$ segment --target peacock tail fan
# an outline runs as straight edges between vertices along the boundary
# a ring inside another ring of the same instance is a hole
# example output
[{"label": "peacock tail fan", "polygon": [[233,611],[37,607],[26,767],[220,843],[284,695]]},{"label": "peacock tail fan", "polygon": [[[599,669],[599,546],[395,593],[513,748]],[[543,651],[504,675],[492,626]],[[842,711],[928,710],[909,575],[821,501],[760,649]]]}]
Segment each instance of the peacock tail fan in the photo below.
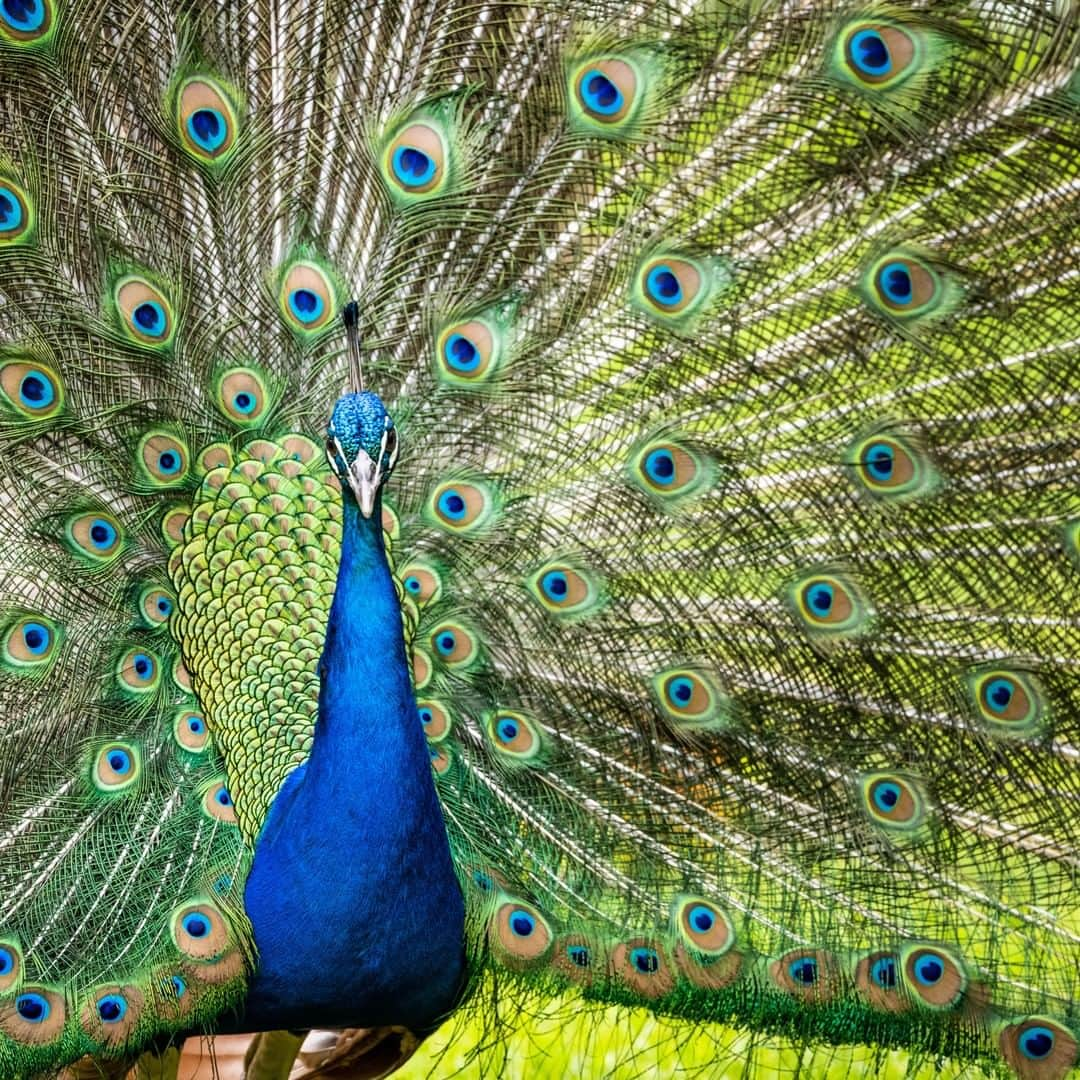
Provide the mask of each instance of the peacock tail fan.
[{"label": "peacock tail fan", "polygon": [[[602,1006],[643,1007],[663,1016],[670,1039],[721,1022],[771,1046],[826,1049],[811,1071],[870,1072],[893,1054],[1046,1080],[1076,1065],[1080,1027],[1080,493],[1080,246],[1080,10],[1070,0],[555,2],[222,3],[0,0],[0,1075],[49,1075],[86,1054],[115,1061],[234,1016],[259,965],[243,885],[279,788],[310,753],[343,532],[341,483],[323,452],[327,420],[350,375],[340,313],[357,297],[366,381],[386,400],[402,445],[382,511],[418,709],[465,907],[469,989],[459,1015],[485,1032],[478,1052],[500,1069],[498,1039],[548,999],[576,995],[604,1039]],[[340,868],[312,864],[330,891]]]}]

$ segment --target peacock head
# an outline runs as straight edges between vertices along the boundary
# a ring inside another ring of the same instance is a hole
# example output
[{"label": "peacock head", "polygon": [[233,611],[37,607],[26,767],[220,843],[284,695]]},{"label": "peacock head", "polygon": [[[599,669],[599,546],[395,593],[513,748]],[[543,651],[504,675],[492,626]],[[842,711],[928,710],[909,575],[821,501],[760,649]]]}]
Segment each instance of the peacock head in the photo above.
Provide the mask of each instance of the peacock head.
[{"label": "peacock head", "polygon": [[335,404],[327,431],[327,454],[331,467],[347,489],[352,492],[365,518],[370,518],[373,514],[379,490],[390,474],[397,460],[398,440],[393,421],[381,399],[372,391],[344,394]]}]

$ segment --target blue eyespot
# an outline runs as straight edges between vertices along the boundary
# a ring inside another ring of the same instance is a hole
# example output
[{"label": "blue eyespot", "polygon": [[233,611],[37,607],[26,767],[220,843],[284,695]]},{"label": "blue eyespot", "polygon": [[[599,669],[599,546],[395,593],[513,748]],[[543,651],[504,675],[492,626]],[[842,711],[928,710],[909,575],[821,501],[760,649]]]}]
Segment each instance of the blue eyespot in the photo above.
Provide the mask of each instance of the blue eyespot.
[{"label": "blue eyespot", "polygon": [[677,708],[685,708],[692,698],[694,691],[694,686],[691,680],[683,675],[667,681],[666,690],[670,702]]},{"label": "blue eyespot", "polygon": [[0,185],[0,232],[8,233],[13,232],[21,226],[23,219],[22,203],[9,188]]},{"label": "blue eyespot", "polygon": [[891,303],[899,307],[907,306],[913,301],[914,287],[908,266],[901,262],[897,261],[888,263],[878,271],[878,287],[882,295]]},{"label": "blue eyespot", "polygon": [[55,391],[51,380],[39,371],[32,370],[22,377],[19,389],[20,401],[29,408],[39,410],[47,407],[52,404],[55,399]]},{"label": "blue eyespot", "polygon": [[104,997],[97,1002],[98,1015],[104,1023],[116,1023],[122,1020],[128,1011],[127,1001],[120,994],[111,994]]},{"label": "blue eyespot", "polygon": [[135,674],[141,681],[147,681],[153,677],[154,673],[154,662],[147,654],[139,653],[134,656],[132,663],[132,667]]},{"label": "blue eyespot", "polygon": [[1011,681],[1003,678],[996,678],[991,681],[985,692],[985,699],[989,708],[997,713],[1004,713],[1012,700],[1014,693],[1014,687]]},{"label": "blue eyespot", "polygon": [[406,145],[398,147],[393,154],[392,165],[396,178],[407,187],[420,187],[430,182],[436,173],[436,163],[433,158],[418,148]]},{"label": "blue eyespot", "polygon": [[450,631],[445,631],[436,638],[436,645],[439,652],[444,656],[450,655],[454,652],[456,645],[456,636]]},{"label": "blue eyespot", "polygon": [[35,622],[25,622],[22,631],[23,642],[27,650],[34,656],[40,656],[47,651],[51,642],[51,632],[45,625]]},{"label": "blue eyespot", "polygon": [[188,133],[194,142],[208,153],[213,153],[221,147],[228,134],[228,127],[225,118],[218,109],[203,107],[192,112],[187,121]]},{"label": "blue eyespot", "polygon": [[159,455],[157,459],[157,466],[160,473],[167,476],[178,473],[182,465],[182,458],[180,454],[173,450],[164,450]]},{"label": "blue eyespot", "polygon": [[571,963],[580,968],[588,968],[591,964],[591,957],[589,947],[578,944],[573,944],[566,947],[566,954]]},{"label": "blue eyespot", "polygon": [[541,586],[547,598],[556,603],[565,601],[569,588],[566,574],[562,571],[552,570],[545,574],[541,580]]},{"label": "blue eyespot", "polygon": [[516,937],[528,937],[532,935],[536,928],[536,920],[531,914],[521,909],[516,909],[510,914],[509,921],[509,927]]},{"label": "blue eyespot", "polygon": [[196,912],[186,915],[182,922],[183,929],[191,938],[200,939],[207,936],[210,931],[210,926],[209,922],[203,915]]},{"label": "blue eyespot", "polygon": [[45,7],[41,0],[3,0],[2,7],[3,20],[15,30],[22,33],[30,33],[41,28],[45,18]]},{"label": "blue eyespot", "polygon": [[675,306],[683,300],[683,291],[678,278],[671,268],[665,264],[660,264],[653,267],[648,274],[646,280],[646,287],[651,299],[662,306]]},{"label": "blue eyespot", "polygon": [[188,718],[187,725],[189,732],[195,735],[200,735],[204,733],[206,729],[205,723],[202,718],[193,715]]},{"label": "blue eyespot", "polygon": [[813,986],[818,980],[818,962],[814,957],[798,957],[788,965],[788,975],[794,983],[806,986]]},{"label": "blue eyespot", "polygon": [[419,710],[419,716],[422,724],[426,726],[431,723],[433,719],[433,715],[430,708],[424,707]]},{"label": "blue eyespot", "polygon": [[517,738],[520,729],[517,721],[510,717],[504,717],[497,722],[495,730],[498,738],[503,742],[508,744],[513,742]]},{"label": "blue eyespot", "polygon": [[893,474],[895,459],[895,453],[892,447],[884,443],[874,443],[866,450],[866,469],[876,479],[882,481],[888,481]]},{"label": "blue eyespot", "polygon": [[615,83],[599,70],[593,69],[584,74],[580,84],[582,96],[585,106],[591,111],[604,116],[610,116],[617,113],[622,109],[624,102],[623,95]]},{"label": "blue eyespot", "polygon": [[89,530],[89,536],[92,543],[98,549],[107,550],[116,542],[117,534],[115,527],[106,520],[98,518],[91,522]]},{"label": "blue eyespot", "polygon": [[696,930],[701,933],[706,933],[714,927],[716,920],[714,914],[706,907],[699,905],[693,908],[689,915],[689,921]]},{"label": "blue eyespot", "polygon": [[15,969],[15,959],[14,955],[8,948],[0,946],[0,978],[7,976]]},{"label": "blue eyespot", "polygon": [[115,748],[108,754],[108,763],[113,772],[119,776],[127,775],[131,771],[133,764],[130,754],[126,751],[119,748]]},{"label": "blue eyespot", "polygon": [[892,59],[885,41],[877,31],[872,29],[865,29],[852,36],[849,47],[852,61],[861,72],[873,78],[879,78],[889,74],[893,66]]},{"label": "blue eyespot", "polygon": [[914,973],[918,981],[925,986],[932,986],[939,982],[945,972],[944,964],[936,954],[926,953],[917,957],[913,966]]},{"label": "blue eyespot", "polygon": [[173,975],[168,981],[167,985],[171,987],[171,991],[176,998],[182,997],[187,992],[187,985],[184,979],[178,975]]},{"label": "blue eyespot", "polygon": [[15,1006],[17,1012],[21,1018],[29,1023],[37,1024],[45,1021],[51,1012],[48,1000],[41,994],[29,992],[20,995],[16,1000]]},{"label": "blue eyespot", "polygon": [[878,957],[871,967],[870,974],[871,979],[876,986],[885,989],[895,989],[897,982],[897,965],[894,956]]},{"label": "blue eyespot", "polygon": [[159,338],[165,334],[167,327],[167,322],[163,306],[155,301],[147,300],[139,304],[132,313],[132,318],[138,330],[145,335]]},{"label": "blue eyespot", "polygon": [[479,870],[474,870],[472,874],[472,880],[475,886],[485,892],[491,892],[494,888],[494,881],[489,875]]},{"label": "blue eyespot", "polygon": [[288,306],[294,317],[302,324],[309,324],[315,322],[322,316],[325,305],[323,298],[315,291],[305,288],[297,288],[288,293]]},{"label": "blue eyespot", "polygon": [[233,409],[238,413],[245,415],[250,415],[255,409],[258,403],[256,396],[247,391],[240,391],[234,395],[232,402]]},{"label": "blue eyespot", "polygon": [[656,951],[650,948],[639,947],[632,950],[630,956],[630,962],[639,973],[646,975],[652,975],[659,971],[660,965],[659,957]]},{"label": "blue eyespot", "polygon": [[1046,1058],[1053,1050],[1055,1043],[1054,1033],[1049,1029],[1043,1026],[1034,1026],[1026,1029],[1019,1038],[1019,1046],[1022,1053],[1031,1060],[1040,1060]]},{"label": "blue eyespot", "polygon": [[227,789],[223,786],[218,789],[218,790],[215,796],[216,802],[223,807],[230,807],[234,804]]},{"label": "blue eyespot", "polygon": [[173,606],[172,601],[168,598],[163,596],[158,599],[156,606],[159,613],[166,617],[172,614]]},{"label": "blue eyespot", "polygon": [[644,464],[647,475],[655,483],[666,486],[671,484],[675,478],[676,470],[674,458],[669,449],[659,448],[647,454]]},{"label": "blue eyespot", "polygon": [[470,373],[476,370],[480,365],[482,358],[480,351],[470,339],[458,333],[453,333],[447,338],[443,349],[446,362],[451,369],[459,372]]},{"label": "blue eyespot", "polygon": [[447,489],[440,496],[438,500],[438,510],[446,517],[454,521],[462,520],[465,516],[467,508],[465,500],[460,493],[453,489]]},{"label": "blue eyespot", "polygon": [[806,599],[815,616],[824,617],[830,613],[834,600],[834,590],[832,586],[826,583],[818,583],[808,590]]},{"label": "blue eyespot", "polygon": [[892,812],[900,800],[902,792],[898,785],[890,781],[882,781],[873,786],[873,799],[876,807],[883,813],[888,814]]},{"label": "blue eyespot", "polygon": [[407,591],[413,594],[418,594],[422,588],[419,578],[414,575],[409,575],[404,582],[404,586]]}]

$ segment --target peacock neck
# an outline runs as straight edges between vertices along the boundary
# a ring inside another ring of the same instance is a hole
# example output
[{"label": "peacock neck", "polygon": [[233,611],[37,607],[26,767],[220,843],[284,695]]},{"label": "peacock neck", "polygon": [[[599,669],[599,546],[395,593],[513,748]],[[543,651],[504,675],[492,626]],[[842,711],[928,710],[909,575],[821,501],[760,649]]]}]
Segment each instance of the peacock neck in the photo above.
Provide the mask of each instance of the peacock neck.
[{"label": "peacock neck", "polygon": [[432,776],[430,757],[417,713],[402,636],[401,613],[383,545],[380,508],[367,520],[350,494],[345,495],[341,560],[320,668],[319,713],[309,760],[289,776],[272,804],[257,844],[244,898],[260,955],[244,1018],[272,1028],[278,1014],[296,1026],[295,1002],[311,1003],[313,1027],[403,1024],[419,1031],[432,1026],[453,1004],[463,969],[463,907]]},{"label": "peacock neck", "polygon": [[330,784],[353,783],[363,769],[363,761],[380,757],[380,772],[368,778],[392,780],[414,794],[425,791],[435,800],[429,755],[418,718],[404,647],[400,608],[385,553],[379,505],[370,519],[364,517],[351,493],[345,492],[341,559],[320,668],[319,712],[307,772]]}]

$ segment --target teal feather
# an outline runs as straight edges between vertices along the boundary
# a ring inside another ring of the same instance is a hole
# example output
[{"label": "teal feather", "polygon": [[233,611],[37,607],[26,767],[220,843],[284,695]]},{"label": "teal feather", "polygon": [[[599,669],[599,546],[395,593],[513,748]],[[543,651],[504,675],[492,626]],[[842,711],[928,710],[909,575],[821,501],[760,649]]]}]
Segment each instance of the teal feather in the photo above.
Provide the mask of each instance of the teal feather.
[{"label": "teal feather", "polygon": [[[395,1064],[450,1013],[490,1074],[518,1018],[571,1003],[584,1041],[606,1038],[588,1004],[650,1009],[686,1035],[748,1032],[747,1069],[778,1073],[786,1051],[819,1054],[809,1072],[859,1073],[842,1047],[864,1045],[871,1070],[918,1070],[928,1061],[1041,1080],[1078,1066],[1078,775],[1080,535],[1076,401],[1080,11],[1062,0],[954,0],[920,5],[832,0],[623,5],[401,0],[379,5],[0,2],[0,1074],[50,1076],[86,1056],[113,1070],[196,1032],[348,1025],[396,1033]],[[286,1069],[295,1038],[260,1041],[259,1067]],[[744,1067],[726,1048],[701,1073]],[[615,1069],[641,1050],[624,1042]]]}]

